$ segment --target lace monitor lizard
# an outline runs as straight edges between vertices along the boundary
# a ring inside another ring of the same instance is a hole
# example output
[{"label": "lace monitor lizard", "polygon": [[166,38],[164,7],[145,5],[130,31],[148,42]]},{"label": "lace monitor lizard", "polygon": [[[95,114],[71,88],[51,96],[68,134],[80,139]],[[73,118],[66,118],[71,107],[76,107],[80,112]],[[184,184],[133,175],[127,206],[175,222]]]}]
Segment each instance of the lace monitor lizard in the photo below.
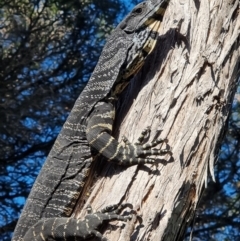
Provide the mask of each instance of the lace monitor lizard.
[{"label": "lace monitor lizard", "polygon": [[101,240],[107,241],[107,240],[97,229],[104,222],[114,220],[119,220],[126,221],[131,219],[131,215],[123,216],[118,214],[127,206],[133,207],[128,204],[123,204],[121,205],[116,205],[108,206],[98,212],[93,213],[91,207],[88,207],[88,213],[83,221],[77,219],[71,218],[52,218],[42,219],[29,229],[24,237],[24,240],[35,241],[65,240],[69,241],[74,240],[84,240],[90,238],[94,236],[99,238]]},{"label": "lace monitor lizard", "polygon": [[[68,240],[68,235],[76,233],[75,239],[84,240],[86,232],[100,237],[91,227],[91,214],[88,218],[88,225],[81,223],[80,228],[81,232],[77,234],[74,230],[78,229],[78,220],[71,220],[70,216],[83,188],[93,158],[92,150],[96,151],[112,162],[122,165],[132,165],[142,163],[155,163],[154,159],[145,158],[150,155],[166,154],[166,150],[159,150],[153,148],[164,140],[159,139],[149,144],[143,144],[139,141],[133,144],[125,140],[125,144],[119,142],[111,136],[113,123],[115,115],[115,103],[122,91],[128,84],[132,76],[136,74],[143,65],[145,60],[154,48],[158,37],[158,30],[169,0],[147,0],[137,5],[116,28],[108,38],[101,55],[88,83],[76,101],[72,110],[54,144],[34,184],[16,227],[12,241],[53,240],[42,229],[52,225],[60,237],[55,240]],[[100,224],[103,220],[102,212],[94,214],[99,216]],[[125,220],[129,217],[115,216],[113,218]],[[67,235],[63,235],[61,228],[65,230]],[[40,239],[35,238],[37,234],[41,234]],[[64,227],[72,229],[66,231]],[[83,232],[83,227],[87,229]]]}]

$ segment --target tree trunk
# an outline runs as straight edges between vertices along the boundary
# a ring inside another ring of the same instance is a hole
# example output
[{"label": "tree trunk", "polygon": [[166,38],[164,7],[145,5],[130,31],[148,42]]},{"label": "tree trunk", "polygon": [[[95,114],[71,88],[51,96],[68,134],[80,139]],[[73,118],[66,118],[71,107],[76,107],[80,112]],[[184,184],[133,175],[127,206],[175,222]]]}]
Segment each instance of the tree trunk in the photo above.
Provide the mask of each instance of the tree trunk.
[{"label": "tree trunk", "polygon": [[[213,167],[225,125],[229,114],[239,72],[240,53],[239,46],[240,25],[239,0],[190,0],[171,0],[160,31],[160,37],[155,51],[148,59],[142,70],[134,79],[123,95],[117,113],[115,129],[115,135],[120,140],[125,135],[131,142],[135,142],[143,129],[150,125],[151,131],[148,143],[157,137],[168,138],[168,143],[158,147],[171,147],[172,154],[159,157],[157,166],[152,165],[134,166],[127,168],[121,167],[98,160],[94,168],[98,176],[94,181],[94,186],[88,191],[90,195],[87,201],[95,209],[100,209],[108,205],[127,202],[132,204],[138,215],[142,217],[142,223],[135,217],[126,223],[124,228],[120,228],[121,222],[115,222],[108,226],[104,234],[110,241],[147,240],[155,241],[164,240],[182,240],[185,230],[193,216],[209,174],[214,178]],[[84,206],[83,210],[77,209],[75,215],[81,218],[86,214]],[[94,176],[90,174],[90,179],[93,180]]]}]

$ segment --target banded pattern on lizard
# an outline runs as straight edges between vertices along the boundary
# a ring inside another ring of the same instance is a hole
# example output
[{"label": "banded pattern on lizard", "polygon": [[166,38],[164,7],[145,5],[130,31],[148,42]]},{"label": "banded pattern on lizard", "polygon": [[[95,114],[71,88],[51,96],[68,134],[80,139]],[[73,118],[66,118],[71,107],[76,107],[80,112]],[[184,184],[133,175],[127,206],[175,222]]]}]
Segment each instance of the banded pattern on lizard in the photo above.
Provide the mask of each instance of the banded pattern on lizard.
[{"label": "banded pattern on lizard", "polygon": [[76,102],[69,116],[55,142],[39,174],[31,191],[18,223],[13,237],[13,241],[31,241],[24,238],[27,231],[40,220],[48,218],[65,217],[70,216],[83,188],[93,158],[92,153],[93,149],[104,156],[109,160],[118,164],[127,165],[142,163],[153,163],[154,161],[146,156],[167,153],[164,151],[152,149],[163,140],[158,140],[150,144],[142,145],[139,143],[132,144],[125,140],[125,146],[111,136],[113,123],[115,114],[115,103],[122,91],[128,84],[132,76],[138,72],[147,57],[153,51],[158,35],[158,30],[169,0],[147,0],[137,5],[116,28],[109,37],[96,66],[87,85],[82,92]]},{"label": "banded pattern on lizard", "polygon": [[104,241],[108,240],[97,230],[104,222],[116,220],[127,221],[133,217],[130,215],[123,216],[118,214],[125,208],[128,207],[132,208],[132,204],[126,204],[119,205],[114,205],[108,206],[101,210],[97,212],[93,213],[91,207],[88,207],[88,213],[83,221],[73,218],[54,218],[42,219],[29,229],[24,238],[25,240],[38,241],[46,241],[55,240],[60,241],[69,240],[84,240],[92,237],[96,237]]}]

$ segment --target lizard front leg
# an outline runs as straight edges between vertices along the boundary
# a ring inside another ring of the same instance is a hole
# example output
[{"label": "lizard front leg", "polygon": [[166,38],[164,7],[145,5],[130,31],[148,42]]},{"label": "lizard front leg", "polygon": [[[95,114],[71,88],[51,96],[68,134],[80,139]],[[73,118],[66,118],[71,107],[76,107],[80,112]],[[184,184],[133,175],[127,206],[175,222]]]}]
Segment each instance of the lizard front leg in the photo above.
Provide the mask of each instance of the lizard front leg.
[{"label": "lizard front leg", "polygon": [[143,163],[155,163],[155,161],[148,156],[154,155],[165,154],[170,151],[164,150],[154,149],[157,145],[165,140],[158,139],[150,144],[142,144],[144,137],[147,133],[146,129],[135,144],[131,143],[124,137],[123,143],[119,143],[115,138],[111,136],[112,132],[112,128],[115,115],[115,106],[111,103],[102,101],[97,104],[87,120],[87,124],[86,135],[90,146],[96,150],[110,161],[114,162],[120,165],[131,165]]}]

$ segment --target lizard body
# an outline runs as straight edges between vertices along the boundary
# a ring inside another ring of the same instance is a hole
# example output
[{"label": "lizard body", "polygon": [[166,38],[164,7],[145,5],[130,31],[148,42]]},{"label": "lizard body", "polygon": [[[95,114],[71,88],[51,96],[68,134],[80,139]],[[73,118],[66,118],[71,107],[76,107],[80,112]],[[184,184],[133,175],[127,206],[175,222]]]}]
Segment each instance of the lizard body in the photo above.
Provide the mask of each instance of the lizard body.
[{"label": "lizard body", "polygon": [[28,230],[33,226],[45,219],[60,217],[70,217],[83,188],[92,160],[92,150],[96,151],[108,159],[118,164],[127,165],[142,163],[153,163],[154,161],[150,159],[145,159],[146,156],[151,155],[162,154],[161,150],[151,149],[163,140],[158,140],[151,144],[140,145],[140,143],[132,144],[125,140],[125,147],[111,136],[113,123],[115,115],[115,102],[120,94],[127,85],[132,76],[137,73],[143,64],[146,58],[154,48],[158,35],[158,29],[169,0],[149,0],[138,4],[116,28],[109,37],[88,83],[76,101],[72,110],[54,144],[34,184],[16,227],[12,241],[31,241],[24,237]]}]

